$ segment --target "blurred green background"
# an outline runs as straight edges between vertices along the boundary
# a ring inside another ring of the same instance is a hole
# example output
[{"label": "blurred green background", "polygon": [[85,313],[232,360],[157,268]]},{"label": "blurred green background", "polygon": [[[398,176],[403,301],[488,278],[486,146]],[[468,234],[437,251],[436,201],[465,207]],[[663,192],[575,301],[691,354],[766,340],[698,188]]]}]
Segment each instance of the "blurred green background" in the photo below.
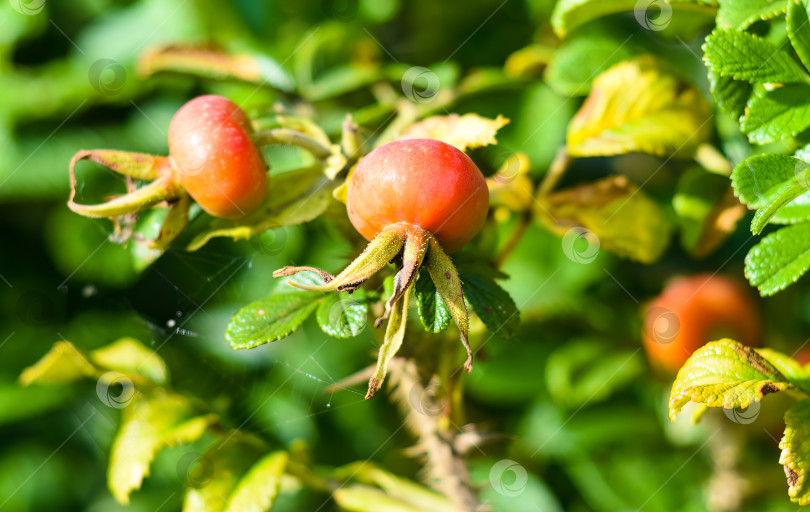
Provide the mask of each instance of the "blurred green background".
[{"label": "blurred green background", "polygon": [[[169,75],[140,79],[133,67],[140,52],[153,43],[177,41],[216,43],[232,51],[269,54],[311,88],[316,119],[334,135],[348,112],[371,134],[389,115],[366,86],[331,94],[347,80],[415,65],[430,67],[447,87],[474,69],[501,68],[509,54],[533,42],[549,42],[552,0],[413,1],[385,0],[337,1],[91,0],[0,2],[0,400],[0,511],[83,510],[178,511],[181,501],[183,455],[204,450],[206,440],[161,452],[142,490],[135,493],[128,508],[116,504],[105,487],[105,467],[119,412],[101,403],[91,385],[19,388],[16,378],[62,338],[88,350],[128,335],[158,349],[168,363],[176,389],[197,396],[219,411],[230,426],[252,430],[280,447],[304,439],[318,464],[338,465],[371,458],[397,474],[416,478],[420,463],[402,454],[412,441],[394,407],[381,396],[367,403],[360,388],[329,395],[324,388],[368,365],[375,347],[368,327],[358,339],[328,339],[311,320],[291,338],[250,351],[234,352],[222,336],[233,311],[277,287],[271,271],[294,261],[337,271],[355,252],[324,220],[267,233],[254,243],[217,240],[194,254],[174,248],[141,273],[132,251],[109,241],[111,223],[81,218],[66,209],[69,159],[78,149],[109,148],[165,154],[170,116],[189,98],[208,91],[230,97],[250,111],[264,109],[280,98],[271,88]],[[656,265],[642,266],[603,252],[585,265],[567,259],[558,239],[534,224],[503,270],[512,277],[504,283],[522,312],[523,327],[517,339],[488,339],[472,374],[465,376],[468,419],[504,436],[472,452],[470,466],[484,497],[498,511],[557,511],[791,510],[776,446],[782,430],[778,399],[766,403],[753,425],[736,425],[714,410],[694,429],[685,417],[673,426],[665,416],[670,379],[653,374],[641,349],[641,308],[673,275],[718,270],[742,281],[742,260],[752,241],[743,227],[708,258],[696,262],[675,244]],[[534,78],[459,102],[451,110],[513,119],[498,137],[500,146],[529,154],[534,178],[545,172],[585,91]],[[587,25],[599,47],[623,56],[646,49],[666,56],[707,93],[698,49],[712,18],[686,22],[651,42],[628,14]],[[802,342],[810,320],[806,280],[761,304],[769,329],[768,344],[792,353]],[[644,156],[578,162],[567,182],[585,181],[620,170],[640,184],[659,165],[665,166],[644,189],[653,196],[671,194],[683,165]],[[513,459],[528,471],[527,487],[513,497],[500,493],[490,485],[490,468],[500,459]],[[316,510],[327,497],[304,490],[284,493],[277,510]],[[278,169],[297,156],[283,147],[270,156]],[[580,78],[592,76],[593,63],[581,62]],[[638,34],[631,44],[618,46],[627,34]],[[89,187],[110,176],[88,176]]]}]

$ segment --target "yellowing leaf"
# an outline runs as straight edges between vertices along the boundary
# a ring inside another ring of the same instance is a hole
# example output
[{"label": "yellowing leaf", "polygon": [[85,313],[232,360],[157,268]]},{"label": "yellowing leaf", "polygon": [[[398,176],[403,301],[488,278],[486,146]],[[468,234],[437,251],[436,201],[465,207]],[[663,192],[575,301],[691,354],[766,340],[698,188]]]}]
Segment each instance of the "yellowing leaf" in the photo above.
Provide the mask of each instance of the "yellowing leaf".
[{"label": "yellowing leaf", "polygon": [[492,204],[505,207],[512,211],[522,211],[528,209],[533,201],[533,184],[529,175],[529,159],[525,153],[516,153],[508,157],[495,174],[487,179],[487,183]]},{"label": "yellowing leaf", "polygon": [[282,475],[287,464],[289,458],[286,452],[274,452],[265,456],[252,467],[239,481],[229,499],[226,512],[262,512],[270,510],[279,492]]},{"label": "yellowing leaf", "polygon": [[615,155],[633,152],[642,152],[665,157],[675,156],[691,157],[699,145],[709,137],[709,106],[697,89],[679,82],[675,77],[664,72],[652,56],[642,56],[615,65],[596,78],[589,96],[569,125],[567,137],[569,155],[582,157]]},{"label": "yellowing leaf", "polygon": [[122,338],[111,344],[96,350],[90,353],[90,358],[94,363],[108,369],[133,374],[140,374],[157,384],[165,384],[167,373],[165,362],[154,350],[148,348],[133,338]]},{"label": "yellowing leaf", "polygon": [[789,495],[791,500],[803,506],[810,504],[810,487],[808,483],[808,468],[810,468],[810,420],[810,400],[806,399],[797,403],[786,412],[785,417],[786,429],[779,445],[782,450],[779,461],[784,467],[789,487]]},{"label": "yellowing leaf", "polygon": [[467,114],[460,116],[456,113],[444,116],[432,116],[412,125],[403,132],[399,139],[429,138],[442,141],[464,151],[468,148],[474,148],[498,143],[495,136],[499,129],[509,123],[509,119],[500,115],[495,119],[488,119],[475,114]]},{"label": "yellowing leaf", "polygon": [[[208,477],[188,487],[184,499],[183,512],[222,512],[228,510],[238,510],[242,512],[255,512],[268,509],[258,506],[268,502],[271,506],[276,493],[278,483],[273,477],[284,468],[279,459],[267,459],[259,461],[264,451],[264,445],[258,439],[237,431],[233,431],[209,448],[202,457],[214,469]],[[243,507],[246,497],[249,501],[250,507]],[[235,508],[229,508],[230,500],[235,500],[233,504]],[[271,487],[262,488],[262,483]]]},{"label": "yellowing leaf", "polygon": [[84,377],[96,377],[101,374],[71,342],[63,341],[55,343],[50,351],[35,364],[25,369],[20,376],[20,382],[26,386],[35,382],[40,383],[64,383]]},{"label": "yellowing leaf", "polygon": [[149,476],[149,467],[159,449],[179,443],[191,442],[199,438],[216,419],[215,415],[193,416],[194,410],[189,400],[181,395],[157,393],[151,396],[136,395],[131,403],[123,409],[121,427],[112,445],[108,473],[108,485],[115,499],[123,504],[128,504],[131,491],[140,488],[144,477]]},{"label": "yellowing leaf", "polygon": [[538,218],[546,227],[559,236],[564,237],[564,250],[574,251],[574,247],[567,247],[565,237],[569,237],[575,228],[585,228],[589,238],[597,237],[598,247],[646,264],[656,261],[667,247],[671,230],[670,222],[660,207],[623,176],[613,176],[599,181],[578,186],[551,194],[541,199],[535,210]]},{"label": "yellowing leaf", "polygon": [[669,415],[673,422],[683,406],[690,401],[704,403],[710,407],[745,408],[755,402],[759,402],[765,395],[795,387],[790,375],[784,375],[770,359],[774,359],[784,369],[790,368],[773,352],[760,353],[756,350],[729,339],[724,339],[708,343],[694,352],[679,371],[672,388],[669,404]]}]

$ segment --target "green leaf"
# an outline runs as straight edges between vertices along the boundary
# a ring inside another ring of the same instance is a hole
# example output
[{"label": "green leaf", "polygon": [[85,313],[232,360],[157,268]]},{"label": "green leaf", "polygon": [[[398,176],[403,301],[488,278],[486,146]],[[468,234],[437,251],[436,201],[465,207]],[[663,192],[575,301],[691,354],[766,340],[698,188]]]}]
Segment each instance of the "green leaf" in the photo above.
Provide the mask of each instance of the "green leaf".
[{"label": "green leaf", "polygon": [[589,96],[569,125],[566,139],[569,155],[577,157],[606,156],[636,152],[644,152],[668,158],[675,156],[691,157],[699,145],[709,138],[710,108],[697,89],[676,79],[672,74],[665,73],[653,57],[645,55],[617,64],[596,78]]},{"label": "green leaf", "polygon": [[707,67],[723,76],[755,83],[783,83],[804,82],[807,78],[801,68],[793,59],[788,52],[755,35],[745,32],[733,30],[717,29],[708,36],[704,45],[704,61]]},{"label": "green leaf", "polygon": [[318,307],[316,317],[319,325],[324,332],[336,338],[348,338],[356,336],[363,330],[367,322],[368,306],[366,302],[355,300],[351,297],[356,296],[358,292],[351,294],[345,293],[334,293],[326,295]]},{"label": "green leaf", "polygon": [[254,302],[240,309],[233,317],[229,323],[225,334],[226,338],[234,349],[254,348],[263,344],[281,339],[295,332],[306,319],[317,307],[320,294],[310,293],[287,293]]},{"label": "green leaf", "polygon": [[793,405],[785,414],[785,431],[778,447],[782,449],[779,461],[784,467],[789,487],[788,493],[792,501],[804,506],[810,504],[810,485],[808,485],[808,470],[810,466],[810,399],[804,399]]},{"label": "green leaf", "polygon": [[768,153],[749,158],[737,165],[732,173],[732,185],[741,202],[757,210],[756,214],[752,222],[751,229],[754,234],[759,234],[769,221],[782,222],[793,222],[804,220],[805,207],[801,204],[796,208],[791,208],[790,203],[810,190],[810,165],[803,161],[789,156],[773,153]]},{"label": "green leaf", "polygon": [[722,28],[744,29],[756,21],[771,19],[785,12],[787,8],[787,0],[724,0],[719,3],[717,18],[717,25]]},{"label": "green leaf", "polygon": [[120,428],[113,442],[108,470],[108,484],[113,495],[121,504],[128,504],[131,491],[140,488],[144,478],[149,475],[149,467],[156,453],[162,448],[180,443],[192,442],[199,438],[216,419],[214,415],[194,416],[195,412],[189,400],[181,395],[157,393],[152,396],[135,395],[132,402],[124,408]]},{"label": "green leaf", "polygon": [[23,385],[27,386],[33,383],[64,383],[73,381],[83,377],[97,378],[101,373],[71,342],[62,341],[54,344],[51,350],[34,365],[25,369],[20,376],[20,381]]},{"label": "green leaf", "polygon": [[810,19],[808,15],[806,0],[790,0],[788,3],[787,18],[787,28],[790,41],[795,51],[806,68],[810,67]]},{"label": "green leaf", "polygon": [[614,65],[642,53],[646,53],[645,48],[636,42],[635,36],[629,35],[613,22],[591,23],[578,30],[575,34],[563,41],[553,54],[544,74],[544,78],[548,84],[556,93],[567,96],[577,96],[587,94],[595,77]]},{"label": "green leaf", "polygon": [[752,286],[756,286],[762,296],[772,295],[782,290],[799,279],[810,267],[810,223],[803,223],[792,226],[785,227],[764,237],[760,242],[750,250],[745,259],[745,274]]},{"label": "green leaf", "polygon": [[717,71],[709,70],[708,75],[710,86],[710,91],[715,101],[721,110],[732,116],[735,120],[739,120],[744,113],[746,105],[750,97],[753,90],[751,84],[745,81],[736,80],[730,77],[720,75]]},{"label": "green leaf", "polygon": [[789,84],[784,86],[771,89],[761,86],[754,87],[754,91],[748,102],[746,114],[741,118],[740,127],[752,143],[763,144],[779,141],[783,139],[795,136],[810,126],[810,84]]},{"label": "green leaf", "polygon": [[794,387],[790,381],[770,362],[756,350],[729,339],[723,339],[708,343],[694,352],[679,371],[672,388],[669,403],[669,416],[673,422],[683,406],[690,401],[704,403],[710,407],[739,408],[746,408],[752,403],[760,401],[765,395]]},{"label": "green leaf", "polygon": [[186,249],[193,251],[200,248],[214,237],[229,237],[235,240],[248,239],[265,231],[283,226],[290,226],[310,221],[321,215],[327,208],[331,199],[331,187],[320,165],[309,167],[271,176],[268,182],[268,197],[264,204],[255,212],[243,218],[232,220],[214,219],[208,227],[193,238]]},{"label": "green leaf", "polygon": [[[551,16],[552,27],[559,38],[563,38],[571,31],[589,21],[619,12],[636,12],[636,16],[640,17],[640,23],[646,23],[651,30],[662,30],[669,22],[672,16],[671,8],[675,8],[712,13],[716,2],[709,0],[669,0],[664,3],[670,10],[662,10],[660,14],[655,15],[651,12],[646,13],[636,0],[562,0],[557,2]],[[647,5],[651,9],[658,4],[651,2]]]},{"label": "green leaf", "polygon": [[130,374],[139,374],[158,385],[165,385],[167,377],[167,370],[165,362],[155,351],[145,346],[133,338],[121,338],[111,344],[96,350],[90,353],[90,358],[94,363],[107,369]]},{"label": "green leaf", "polygon": [[427,272],[421,272],[419,277],[415,285],[415,294],[417,302],[417,308],[420,319],[427,332],[438,333],[446,329],[450,323],[451,317],[450,313],[441,296],[436,289],[435,285]]},{"label": "green leaf", "polygon": [[271,509],[280,489],[281,479],[289,458],[288,454],[284,452],[274,452],[265,456],[256,463],[239,482],[230,497],[225,512],[265,512]]},{"label": "green leaf", "polygon": [[518,333],[520,326],[520,313],[511,297],[493,278],[478,273],[460,272],[463,285],[463,292],[473,309],[491,333],[496,334],[504,339],[509,339]]},{"label": "green leaf", "polygon": [[[564,239],[563,249],[569,258],[580,263],[588,263],[596,257],[599,247],[622,256],[645,263],[655,262],[668,246],[671,229],[671,222],[658,204],[649,198],[623,176],[613,176],[596,182],[584,184],[554,193],[542,199],[535,209],[536,216],[545,227]],[[579,251],[572,244],[584,235],[595,236],[597,245],[585,251]],[[574,230],[583,228],[578,235]]]}]

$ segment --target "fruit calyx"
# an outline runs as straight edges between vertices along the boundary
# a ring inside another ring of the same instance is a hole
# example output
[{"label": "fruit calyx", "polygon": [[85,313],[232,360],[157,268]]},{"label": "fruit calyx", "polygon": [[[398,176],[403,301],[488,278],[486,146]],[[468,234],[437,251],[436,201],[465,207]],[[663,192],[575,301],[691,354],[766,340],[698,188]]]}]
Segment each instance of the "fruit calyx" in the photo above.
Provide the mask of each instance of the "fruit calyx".
[{"label": "fruit calyx", "polygon": [[[161,203],[165,203],[169,209],[157,238],[150,240],[136,240],[137,242],[150,248],[165,248],[179,235],[187,223],[190,199],[179,182],[178,177],[169,157],[115,150],[81,150],[74,155],[70,164],[70,182],[71,190],[67,206],[74,212],[86,217],[97,218],[108,218],[114,222],[117,231],[138,213]],[[127,193],[113,198],[103,203],[90,205],[78,203],[75,199],[78,189],[74,166],[81,160],[90,160],[100,164],[126,177],[127,183]],[[138,188],[133,180],[151,181],[146,185]]]},{"label": "fruit calyx", "polygon": [[384,380],[389,363],[400,347],[403,339],[410,293],[421,268],[425,268],[448,309],[460,332],[460,336],[467,353],[464,369],[471,372],[473,356],[468,340],[469,320],[459,275],[451,260],[433,234],[418,226],[405,222],[399,222],[388,226],[375,236],[361,254],[336,276],[316,268],[304,266],[288,266],[275,271],[274,277],[291,276],[300,272],[308,271],[317,273],[324,282],[319,285],[310,285],[288,280],[293,287],[315,292],[352,291],[358,288],[373,275],[392,262],[396,265],[393,292],[386,302],[385,311],[374,323],[378,327],[388,319],[384,341],[379,351],[376,371],[370,380],[366,399],[371,398],[380,388]]}]

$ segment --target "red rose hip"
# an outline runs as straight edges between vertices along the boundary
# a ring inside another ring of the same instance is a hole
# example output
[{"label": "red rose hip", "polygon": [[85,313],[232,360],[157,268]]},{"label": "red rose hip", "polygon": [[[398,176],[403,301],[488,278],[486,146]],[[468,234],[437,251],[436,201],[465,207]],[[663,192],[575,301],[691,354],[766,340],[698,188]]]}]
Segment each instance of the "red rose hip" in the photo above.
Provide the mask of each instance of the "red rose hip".
[{"label": "red rose hip", "polygon": [[708,342],[728,337],[750,346],[759,346],[762,328],[759,312],[754,302],[739,284],[721,275],[699,274],[675,279],[666,286],[662,293],[651,302],[644,319],[644,346],[652,365],[669,373],[676,373],[694,351]]},{"label": "red rose hip", "polygon": [[485,222],[489,205],[489,196],[485,178],[469,157],[451,145],[432,139],[406,139],[392,142],[375,149],[363,158],[357,166],[348,184],[347,209],[352,224],[366,239],[371,240],[387,226],[400,222],[405,222],[419,227],[433,234],[448,254],[458,251],[478,233]]},{"label": "red rose hip", "polygon": [[266,166],[258,149],[251,139],[252,128],[246,115],[236,104],[221,96],[208,95],[198,97],[188,102],[174,115],[169,128],[169,150],[180,183],[203,209],[213,216],[221,218],[238,218],[254,212],[265,200],[267,188]]}]

